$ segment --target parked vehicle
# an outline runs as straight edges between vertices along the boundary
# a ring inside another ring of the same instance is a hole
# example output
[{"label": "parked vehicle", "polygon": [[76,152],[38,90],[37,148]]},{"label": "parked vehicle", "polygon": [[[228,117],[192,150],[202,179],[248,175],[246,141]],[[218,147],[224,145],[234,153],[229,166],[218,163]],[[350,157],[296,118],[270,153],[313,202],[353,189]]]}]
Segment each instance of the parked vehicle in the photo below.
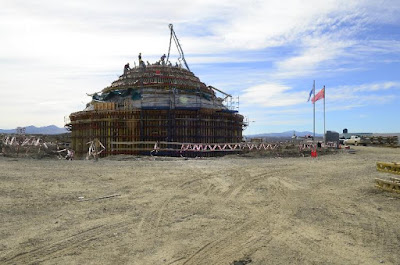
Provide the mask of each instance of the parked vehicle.
[{"label": "parked vehicle", "polygon": [[359,136],[354,135],[349,139],[344,140],[344,144],[347,145],[366,145],[367,143],[363,138]]}]

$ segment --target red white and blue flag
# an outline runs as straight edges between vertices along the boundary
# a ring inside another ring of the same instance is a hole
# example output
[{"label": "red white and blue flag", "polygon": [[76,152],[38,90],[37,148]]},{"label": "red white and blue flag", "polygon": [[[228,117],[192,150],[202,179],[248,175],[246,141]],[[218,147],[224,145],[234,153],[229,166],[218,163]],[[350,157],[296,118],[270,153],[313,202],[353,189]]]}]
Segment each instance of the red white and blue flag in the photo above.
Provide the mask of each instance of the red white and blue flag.
[{"label": "red white and blue flag", "polygon": [[312,95],[314,91],[314,88],[312,88],[309,94],[309,98],[308,98],[307,102],[309,102]]}]

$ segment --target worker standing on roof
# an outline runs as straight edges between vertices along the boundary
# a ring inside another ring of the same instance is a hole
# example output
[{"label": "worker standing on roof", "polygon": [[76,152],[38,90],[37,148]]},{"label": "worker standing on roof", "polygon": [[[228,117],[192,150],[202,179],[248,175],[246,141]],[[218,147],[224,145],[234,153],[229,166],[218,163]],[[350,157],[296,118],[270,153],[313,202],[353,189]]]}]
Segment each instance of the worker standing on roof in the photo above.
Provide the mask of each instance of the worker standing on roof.
[{"label": "worker standing on roof", "polygon": [[139,62],[139,67],[147,68],[146,67],[146,66],[144,62],[143,60],[142,62],[142,57],[140,52],[138,56]]},{"label": "worker standing on roof", "polygon": [[165,60],[166,56],[164,53],[162,57],[161,56],[161,61],[162,65],[165,65]]},{"label": "worker standing on roof", "polygon": [[124,67],[124,74],[125,74],[130,70],[132,69],[130,67],[128,62]]}]

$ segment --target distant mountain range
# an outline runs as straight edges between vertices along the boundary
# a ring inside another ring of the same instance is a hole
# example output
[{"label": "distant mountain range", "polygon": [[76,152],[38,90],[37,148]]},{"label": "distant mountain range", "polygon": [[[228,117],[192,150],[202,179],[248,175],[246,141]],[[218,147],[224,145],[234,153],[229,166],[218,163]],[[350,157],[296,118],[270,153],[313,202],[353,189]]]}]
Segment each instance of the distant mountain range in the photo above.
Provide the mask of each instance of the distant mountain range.
[{"label": "distant mountain range", "polygon": [[[303,137],[307,135],[313,135],[313,132],[305,131],[300,132],[296,131],[285,131],[287,132],[275,133],[266,133],[250,135],[245,135],[245,137],[252,138],[260,138],[271,137],[281,138],[292,137],[294,132],[295,132],[295,135],[299,137]],[[321,137],[324,135],[320,134],[317,134],[316,132],[315,136],[317,137]]]},{"label": "distant mountain range", "polygon": [[[64,128],[60,128],[54,125],[49,125],[51,126],[37,127],[33,126],[29,126],[25,127],[25,134],[38,134],[51,135],[67,133],[68,131]],[[14,134],[16,133],[16,129],[0,129],[0,133],[3,134]]]}]

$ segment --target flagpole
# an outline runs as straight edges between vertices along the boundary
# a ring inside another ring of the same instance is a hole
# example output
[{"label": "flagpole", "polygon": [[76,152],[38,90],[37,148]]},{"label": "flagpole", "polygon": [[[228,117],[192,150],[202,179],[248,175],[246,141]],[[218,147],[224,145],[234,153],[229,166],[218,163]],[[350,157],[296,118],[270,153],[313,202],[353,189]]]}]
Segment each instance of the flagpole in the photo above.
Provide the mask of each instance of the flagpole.
[{"label": "flagpole", "polygon": [[315,141],[315,81],[314,79],[313,86],[313,100],[314,98],[313,105],[313,141]]},{"label": "flagpole", "polygon": [[324,88],[324,142],[326,145],[326,133],[325,120],[326,116],[325,118],[325,91],[326,93],[325,88],[325,84],[323,90]]}]

